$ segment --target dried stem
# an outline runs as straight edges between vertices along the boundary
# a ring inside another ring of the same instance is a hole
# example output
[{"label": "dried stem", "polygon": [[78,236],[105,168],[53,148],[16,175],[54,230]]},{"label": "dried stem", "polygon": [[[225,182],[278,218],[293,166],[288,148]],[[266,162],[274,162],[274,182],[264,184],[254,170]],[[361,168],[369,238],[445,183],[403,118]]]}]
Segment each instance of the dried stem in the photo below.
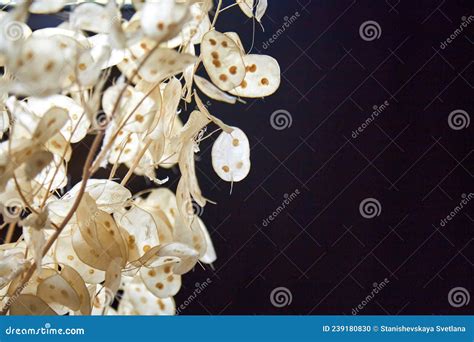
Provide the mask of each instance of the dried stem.
[{"label": "dried stem", "polygon": [[11,242],[16,225],[16,223],[15,222],[11,222],[8,227],[8,230],[6,235],[5,242],[7,244]]},{"label": "dried stem", "polygon": [[146,152],[152,141],[149,137],[147,139],[144,146],[140,152],[139,152],[134,161],[132,165],[123,179],[121,183],[122,186],[125,186],[128,181],[132,175],[134,171],[138,165],[143,156]]},{"label": "dried stem", "polygon": [[217,7],[215,16],[214,17],[212,22],[211,29],[215,26],[217,19],[220,13],[220,9],[222,5],[222,0],[219,0]]}]

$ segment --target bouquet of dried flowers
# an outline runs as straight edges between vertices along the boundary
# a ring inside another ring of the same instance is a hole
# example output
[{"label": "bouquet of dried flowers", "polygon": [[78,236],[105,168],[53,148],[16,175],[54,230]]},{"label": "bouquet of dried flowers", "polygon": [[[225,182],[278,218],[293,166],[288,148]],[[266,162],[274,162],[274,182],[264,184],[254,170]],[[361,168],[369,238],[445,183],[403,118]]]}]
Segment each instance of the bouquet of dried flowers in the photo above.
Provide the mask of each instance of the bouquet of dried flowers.
[{"label": "bouquet of dried flowers", "polygon": [[[24,0],[0,14],[0,61],[3,72],[0,81],[0,210],[5,241],[0,247],[0,294],[3,315],[80,315],[101,314],[142,315],[170,315],[175,313],[174,295],[181,289],[182,275],[193,269],[197,263],[214,263],[216,254],[205,224],[195,213],[193,205],[205,206],[209,201],[202,193],[195,173],[195,157],[201,141],[219,132],[212,149],[212,165],[218,177],[232,184],[245,178],[250,171],[250,151],[248,139],[242,130],[224,123],[210,112],[201,99],[202,94],[214,100],[233,104],[245,98],[264,97],[275,92],[280,82],[280,67],[273,57],[246,53],[237,33],[216,31],[216,21],[222,11],[238,5],[246,15],[260,21],[267,6],[267,1],[240,0],[224,9],[220,0],[212,16],[212,0],[159,0],[133,1],[134,14],[128,21],[122,17],[121,6],[112,0],[102,4],[92,2],[73,4],[60,0]],[[73,147],[88,135],[95,135],[83,167],[82,179],[65,193]],[[69,14],[59,26],[32,30],[26,24],[30,13],[41,14],[63,13],[65,5],[70,6]],[[179,166],[180,177],[175,194],[166,187],[167,179],[158,178],[157,169]],[[145,177],[155,185],[133,195],[125,185],[133,174]],[[196,107],[184,124],[178,110],[180,105],[191,107],[193,100]],[[102,179],[93,177],[100,168],[110,169],[110,177]],[[118,167],[123,165],[129,169],[120,181],[115,177]],[[219,129],[205,136],[205,127],[212,122]],[[208,78],[195,74],[202,62]],[[20,239],[12,241],[15,230],[21,230]],[[119,75],[111,81],[111,70],[119,70]],[[121,295],[117,305],[111,306],[119,290]]]}]

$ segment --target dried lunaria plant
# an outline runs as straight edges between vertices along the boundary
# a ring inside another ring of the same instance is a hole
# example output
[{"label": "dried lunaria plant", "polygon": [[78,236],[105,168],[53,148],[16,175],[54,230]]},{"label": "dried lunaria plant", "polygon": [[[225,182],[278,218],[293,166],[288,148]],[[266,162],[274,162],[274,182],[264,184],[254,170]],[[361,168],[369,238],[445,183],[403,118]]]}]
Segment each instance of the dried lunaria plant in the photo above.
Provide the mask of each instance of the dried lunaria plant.
[{"label": "dried lunaria plant", "polygon": [[[0,81],[0,205],[4,242],[0,248],[0,294],[3,315],[57,315],[126,314],[170,315],[175,313],[174,295],[180,290],[182,275],[193,269],[198,262],[209,264],[216,260],[216,254],[206,227],[193,208],[196,204],[202,207],[209,201],[202,193],[196,177],[195,158],[201,141],[213,135],[204,135],[207,124],[214,123],[220,132],[212,148],[212,165],[218,177],[232,184],[245,178],[250,171],[250,151],[248,139],[241,129],[227,125],[211,114],[200,98],[199,92],[214,100],[233,104],[242,98],[263,97],[275,92],[280,82],[279,64],[272,57],[246,53],[238,35],[234,32],[222,33],[216,30],[216,20],[222,11],[238,5],[246,15],[260,21],[268,1],[239,1],[223,9],[219,0],[214,15],[210,14],[213,4],[211,0],[165,0],[133,1],[134,13],[130,20],[122,19],[120,6],[114,1],[102,4],[88,2],[80,4],[57,0],[24,0],[0,13],[0,61],[3,71]],[[72,147],[88,135],[95,135],[83,167],[81,181],[61,196],[68,183],[68,166],[74,157]],[[26,23],[30,13],[49,14],[59,12],[58,17],[67,19],[58,26],[32,31]],[[165,186],[167,179],[158,178],[157,169],[170,167],[177,164],[181,174],[175,194]],[[125,186],[133,173],[148,178],[155,186],[133,195]],[[181,105],[187,108],[196,107],[183,125],[177,108]],[[111,169],[109,179],[97,179],[93,176],[100,168]],[[128,168],[127,174],[117,183],[115,173],[122,164]],[[202,62],[208,77],[194,75]],[[200,46],[200,54],[196,56],[196,46]],[[113,73],[120,74],[110,82]],[[70,14],[63,10],[67,4]]]}]

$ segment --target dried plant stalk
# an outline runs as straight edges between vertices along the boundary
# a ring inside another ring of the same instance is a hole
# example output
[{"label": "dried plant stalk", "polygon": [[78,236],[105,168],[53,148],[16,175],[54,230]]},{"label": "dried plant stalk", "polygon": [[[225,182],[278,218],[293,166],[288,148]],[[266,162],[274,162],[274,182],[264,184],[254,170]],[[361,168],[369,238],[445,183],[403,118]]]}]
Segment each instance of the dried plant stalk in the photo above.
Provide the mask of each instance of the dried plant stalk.
[{"label": "dried plant stalk", "polygon": [[[271,57],[245,53],[237,33],[219,33],[215,28],[220,13],[234,6],[222,7],[222,1],[218,1],[215,14],[210,20],[211,0],[170,0],[134,2],[134,14],[129,21],[121,17],[121,10],[113,0],[105,4],[87,3],[70,6],[70,17],[57,27],[31,31],[27,24],[29,13],[46,14],[62,11],[67,1],[24,1],[0,14],[0,61],[3,71],[0,81],[0,208],[4,226],[8,226],[5,243],[0,247],[0,291],[3,314],[68,314],[72,315],[107,314],[140,314],[169,315],[175,313],[174,295],[180,290],[182,275],[192,270],[198,262],[213,264],[216,254],[205,225],[195,212],[196,205],[203,207],[209,200],[203,195],[196,176],[194,159],[201,141],[222,130],[212,149],[212,164],[218,177],[230,183],[242,181],[250,171],[250,147],[245,133],[237,127],[228,126],[209,112],[194,88],[194,83],[208,98],[232,104],[244,97],[263,97],[274,93],[280,84],[279,64]],[[81,181],[69,189],[68,165],[75,159],[71,147],[90,134],[95,134],[83,167]],[[168,168],[177,164],[181,173],[176,194],[166,188],[166,179],[159,179],[159,168]],[[155,186],[133,195],[125,186],[133,174],[148,178]],[[192,111],[184,124],[178,110],[180,103],[196,102],[197,110]],[[255,7],[255,18],[260,22],[268,2],[260,0]],[[100,168],[106,168],[112,164],[109,179],[92,178]],[[254,17],[253,2],[238,2],[245,14]],[[119,183],[113,179],[121,164],[129,169]],[[110,306],[119,289],[124,292],[117,307]],[[216,124],[218,129],[204,138],[204,133],[208,124]],[[201,61],[210,80],[196,74]],[[119,73],[110,86],[106,86],[112,70]],[[22,230],[20,238],[12,243],[15,230]],[[200,45],[200,56],[195,55],[195,45]]]}]

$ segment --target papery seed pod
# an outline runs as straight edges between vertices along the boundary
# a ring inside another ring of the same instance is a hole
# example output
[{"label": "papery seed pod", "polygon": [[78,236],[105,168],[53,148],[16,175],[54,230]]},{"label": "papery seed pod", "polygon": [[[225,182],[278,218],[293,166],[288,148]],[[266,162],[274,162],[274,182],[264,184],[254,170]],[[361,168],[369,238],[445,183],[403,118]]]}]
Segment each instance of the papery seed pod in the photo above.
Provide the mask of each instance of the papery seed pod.
[{"label": "papery seed pod", "polygon": [[[211,150],[212,165],[219,177],[229,182],[238,182],[246,177],[250,169],[250,146],[244,131],[223,122],[210,108],[212,101],[203,102],[194,87],[211,99],[234,105],[240,97],[263,97],[275,92],[280,82],[280,70],[277,62],[270,56],[247,55],[238,34],[234,32],[221,33],[215,29],[220,12],[210,14],[213,1],[133,1],[135,11],[129,20],[114,0],[104,5],[89,2],[72,7],[68,19],[56,27],[45,27],[32,32],[27,23],[28,12],[40,15],[58,13],[56,18],[65,18],[62,11],[67,2],[35,0],[16,4],[7,12],[0,12],[0,64],[5,69],[0,81],[0,194],[0,207],[4,222],[9,224],[7,240],[16,237],[15,230],[22,229],[23,233],[17,242],[1,245],[0,288],[6,295],[4,312],[13,315],[67,315],[115,314],[172,315],[177,311],[173,296],[179,292],[185,274],[193,270],[198,262],[211,263],[216,260],[216,252],[202,217],[203,208],[209,200],[198,182],[197,163],[201,143],[214,135],[206,130],[209,124],[215,124],[221,132]],[[267,7],[267,1],[236,1],[244,13],[260,22]],[[164,187],[173,176],[162,177],[160,168],[171,168],[175,165],[179,167],[176,193]],[[146,189],[133,195],[126,186],[133,175],[145,177]],[[87,155],[79,158],[76,147],[79,142],[91,148]],[[201,61],[209,77],[198,76]],[[108,166],[110,174],[95,173]],[[82,173],[74,170],[80,162]],[[116,65],[119,73],[110,71]]]}]

